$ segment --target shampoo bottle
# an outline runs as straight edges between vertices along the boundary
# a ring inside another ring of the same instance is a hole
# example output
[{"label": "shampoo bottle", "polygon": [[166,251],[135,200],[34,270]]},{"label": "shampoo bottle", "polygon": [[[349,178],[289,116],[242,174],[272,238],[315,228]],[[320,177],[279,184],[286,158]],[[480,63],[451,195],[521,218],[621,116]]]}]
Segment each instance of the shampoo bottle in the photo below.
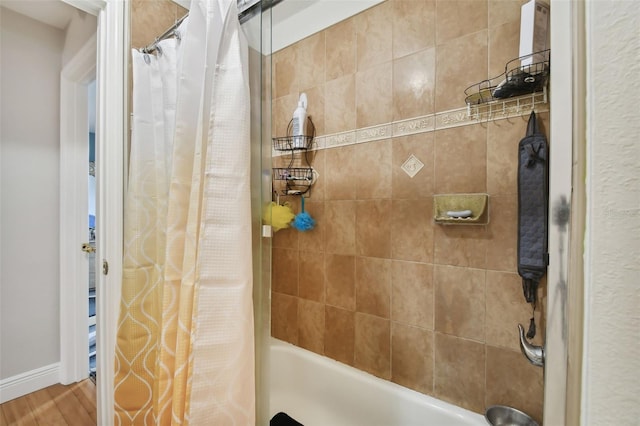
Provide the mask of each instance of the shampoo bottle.
[{"label": "shampoo bottle", "polygon": [[306,148],[306,140],[305,133],[307,117],[306,109],[307,107],[307,98],[306,93],[302,93],[299,98],[298,105],[293,114],[292,121],[293,148]]}]

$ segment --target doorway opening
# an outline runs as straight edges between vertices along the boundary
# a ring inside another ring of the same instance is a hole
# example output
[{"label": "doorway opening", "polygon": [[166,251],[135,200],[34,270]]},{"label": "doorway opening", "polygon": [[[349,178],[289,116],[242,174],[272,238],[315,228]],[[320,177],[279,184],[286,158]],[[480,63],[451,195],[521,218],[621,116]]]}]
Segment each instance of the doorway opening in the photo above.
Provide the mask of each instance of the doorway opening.
[{"label": "doorway opening", "polygon": [[96,140],[95,133],[96,111],[95,112],[96,98],[96,82],[94,79],[88,86],[88,109],[89,131],[88,139],[89,145],[89,150],[88,203],[88,216],[89,228],[88,241],[93,250],[88,255],[89,264],[88,269],[88,350],[89,376],[94,383],[96,382],[96,356],[97,352],[96,343],[96,259],[95,255],[96,241],[96,179],[95,144]]},{"label": "doorway opening", "polygon": [[[90,315],[89,287],[98,288],[95,284],[100,278],[95,273],[96,253],[99,234],[96,230],[95,215],[96,207],[91,208],[90,198],[93,191],[94,207],[98,191],[95,179],[96,169],[90,170],[91,133],[96,134],[96,108],[97,88],[96,55],[97,43],[94,35],[83,46],[64,68],[61,74],[61,127],[60,150],[61,192],[60,242],[61,246],[60,295],[60,321],[61,357],[60,380],[63,385],[86,379],[90,374],[90,331],[94,331],[92,340],[97,340],[96,317]],[[100,140],[94,137],[93,159],[97,159],[96,153]],[[94,285],[90,284],[90,270],[93,269]],[[89,185],[92,180],[94,184],[92,192]],[[95,297],[91,302],[98,302]]]}]

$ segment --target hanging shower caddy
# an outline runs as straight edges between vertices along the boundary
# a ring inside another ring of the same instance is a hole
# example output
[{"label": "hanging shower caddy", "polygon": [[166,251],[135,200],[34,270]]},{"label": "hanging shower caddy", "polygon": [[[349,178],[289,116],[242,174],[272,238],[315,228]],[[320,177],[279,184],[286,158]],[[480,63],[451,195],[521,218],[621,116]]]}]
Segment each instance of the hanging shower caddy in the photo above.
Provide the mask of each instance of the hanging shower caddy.
[{"label": "hanging shower caddy", "polygon": [[309,162],[308,153],[312,146],[315,135],[315,127],[310,117],[307,117],[307,131],[308,135],[300,136],[292,136],[292,119],[289,123],[287,130],[288,136],[272,138],[274,151],[289,152],[288,164],[287,167],[280,167],[272,169],[274,183],[274,191],[278,194],[288,196],[305,194],[310,190],[311,186],[314,182],[314,171]]},{"label": "hanging shower caddy", "polygon": [[527,111],[533,110],[536,105],[548,102],[547,85],[550,73],[550,48],[517,58],[506,63],[504,73],[497,76],[472,85],[465,89],[465,100],[468,116],[480,118],[484,116],[490,117],[494,114]]}]

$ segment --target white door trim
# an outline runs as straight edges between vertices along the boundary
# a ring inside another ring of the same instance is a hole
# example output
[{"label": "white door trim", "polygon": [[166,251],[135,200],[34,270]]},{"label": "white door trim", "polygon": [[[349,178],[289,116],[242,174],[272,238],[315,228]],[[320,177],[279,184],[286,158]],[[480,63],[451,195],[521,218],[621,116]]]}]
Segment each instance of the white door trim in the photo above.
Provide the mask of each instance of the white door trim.
[{"label": "white door trim", "polygon": [[[580,298],[581,291],[574,287],[581,285],[575,276],[571,276],[572,257],[582,257],[582,230],[568,222],[569,214],[574,218],[581,213],[571,211],[580,208],[580,197],[584,197],[583,188],[572,188],[572,178],[578,166],[574,164],[579,154],[573,151],[575,141],[584,125],[584,116],[581,112],[583,101],[580,85],[584,83],[584,72],[580,63],[585,36],[581,29],[579,9],[583,8],[582,3],[553,0],[551,4],[550,26],[553,63],[550,81],[550,112],[549,215],[549,264],[547,274],[547,284],[544,389],[544,424],[554,425],[573,424],[578,415],[575,408],[575,401],[579,400],[580,384],[575,372],[575,365],[580,365],[578,357],[582,356],[581,338],[576,337],[575,330],[582,329],[582,318],[568,308],[582,309]],[[575,359],[570,362],[569,354]]]},{"label": "white door trim", "polygon": [[84,45],[63,69],[61,74],[60,137],[60,361],[60,382],[64,384],[73,383],[88,377],[88,268],[87,254],[80,250],[82,243],[89,240],[88,227],[89,126],[88,121],[88,84],[96,77],[96,63],[97,45],[95,34]]},{"label": "white door trim", "polygon": [[[97,311],[97,425],[113,425],[114,411],[114,359],[122,277],[124,189],[124,158],[128,135],[127,123],[128,111],[128,62],[130,43],[129,18],[130,0],[109,0],[98,16],[98,48],[96,132],[96,228],[98,232],[96,237],[98,269],[96,273]],[[108,275],[102,272],[103,259],[109,263]]]},{"label": "white door trim", "polygon": [[[97,218],[96,255],[98,266],[96,271],[97,313],[97,424],[108,425],[113,423],[113,397],[114,357],[122,271],[124,169],[124,149],[127,139],[127,71],[129,44],[129,0],[62,0],[97,16],[96,53],[93,57],[94,61],[96,81],[96,214]],[[68,164],[77,153],[63,153],[72,139],[67,137],[79,131],[71,118],[65,116],[61,121],[61,206],[61,347],[68,345],[61,360],[61,381],[73,381],[74,377],[87,377],[77,371],[78,362],[74,362],[86,345],[81,339],[86,338],[87,313],[83,310],[82,321],[74,321],[81,312],[68,306],[86,306],[86,277],[79,289],[68,280],[70,274],[77,273],[79,263],[73,253],[81,253],[77,242],[68,231],[79,223],[67,217],[78,204],[76,180]],[[81,70],[91,55],[83,48],[84,55],[71,61],[77,68],[65,68],[61,77],[61,99],[63,111],[74,111],[78,106],[79,97],[77,90],[82,78]],[[109,263],[109,274],[102,274],[103,259]],[[76,178],[88,180],[88,172]],[[79,297],[83,298],[82,303],[73,303]],[[89,224],[80,230],[86,233]],[[85,141],[88,136],[88,130],[84,135]],[[83,160],[88,163],[86,155]],[[89,220],[85,217],[79,220]]]}]

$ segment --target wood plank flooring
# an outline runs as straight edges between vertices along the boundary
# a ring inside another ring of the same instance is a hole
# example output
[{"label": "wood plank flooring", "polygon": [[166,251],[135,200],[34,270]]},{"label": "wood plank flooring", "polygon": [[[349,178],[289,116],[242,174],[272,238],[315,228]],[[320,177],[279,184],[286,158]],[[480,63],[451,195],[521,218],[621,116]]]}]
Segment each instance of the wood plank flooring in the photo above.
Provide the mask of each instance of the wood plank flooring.
[{"label": "wood plank flooring", "polygon": [[65,386],[58,384],[49,387],[10,401],[0,405],[0,426],[96,426],[96,385],[88,379],[81,382]]}]

